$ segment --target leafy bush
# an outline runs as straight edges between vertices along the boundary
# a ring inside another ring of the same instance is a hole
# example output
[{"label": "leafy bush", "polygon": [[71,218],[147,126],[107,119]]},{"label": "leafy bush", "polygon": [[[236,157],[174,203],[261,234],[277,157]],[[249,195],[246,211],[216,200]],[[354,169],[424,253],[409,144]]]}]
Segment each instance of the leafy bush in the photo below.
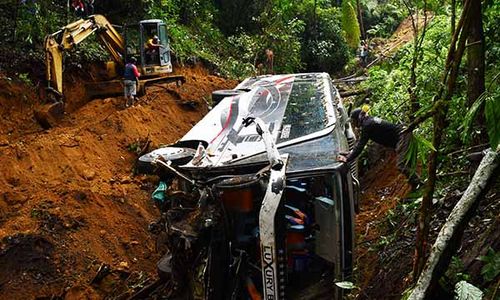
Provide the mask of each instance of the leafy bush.
[{"label": "leafy bush", "polygon": [[[371,99],[372,113],[383,118],[396,123],[410,123],[415,116],[408,114],[410,107],[410,101],[408,92],[411,64],[412,42],[403,47],[395,54],[394,59],[379,66],[372,67],[369,71],[369,79],[364,83],[365,87],[371,89],[372,93]],[[436,16],[430,26],[423,44],[423,53],[419,64],[416,70],[417,78],[417,88],[415,92],[418,100],[422,108],[417,114],[427,111],[432,105],[432,101],[440,86],[436,83],[440,82],[449,44],[449,23],[446,16]],[[452,98],[448,114],[449,126],[447,127],[445,148],[461,143],[460,134],[465,107],[465,91],[459,89]],[[420,141],[431,140],[431,120],[428,120],[415,130],[415,134],[419,136]],[[430,147],[418,147],[418,156],[422,159],[427,156]],[[458,79],[457,86],[465,86],[464,78],[462,74]]]},{"label": "leafy bush", "polygon": [[250,63],[246,63],[232,57],[228,57],[228,58],[221,62],[220,63],[221,73],[226,76],[240,80],[249,77],[254,76],[256,73],[255,67]]},{"label": "leafy bush", "polygon": [[454,299],[459,300],[481,300],[483,297],[483,293],[480,289],[469,283],[465,281],[461,281],[456,284],[455,289],[455,295]]},{"label": "leafy bush", "polygon": [[[336,8],[318,9],[317,16],[317,24],[308,24],[307,32],[316,34],[312,36],[304,34],[302,53],[302,57],[307,71],[322,71],[331,73],[340,72],[349,60],[349,50],[343,36],[339,21],[340,17],[340,11]],[[318,28],[313,28],[315,26]]]},{"label": "leafy bush", "polygon": [[500,44],[497,42],[500,41],[500,22],[498,22],[500,15],[500,2],[490,0],[485,2],[484,9],[484,20],[483,18],[485,32],[484,32],[486,43],[485,42],[486,48],[486,61],[488,70],[497,71],[500,55]]},{"label": "leafy bush", "polygon": [[367,0],[361,1],[363,22],[366,32],[369,37],[388,37],[393,33],[404,18],[405,13],[402,8],[402,6],[398,6],[394,3],[390,1]]},{"label": "leafy bush", "polygon": [[[394,122],[410,122],[410,116],[406,114],[410,109],[409,96],[407,91],[409,84],[411,61],[411,55],[413,44],[409,43],[398,51],[395,55],[394,59],[379,66],[372,67],[369,71],[369,78],[364,87],[372,89],[372,111],[376,114]],[[449,25],[446,16],[439,16],[434,19],[429,28],[423,46],[423,52],[421,62],[417,68],[417,84],[418,88],[416,91],[417,98],[422,107],[422,111],[428,109],[432,104],[432,98],[440,87],[435,82],[439,82],[444,65],[449,43],[448,34]],[[458,105],[453,105],[450,114],[457,114],[462,113],[463,105],[463,97],[459,97],[452,100]],[[424,126],[424,131],[428,133],[429,128]],[[455,129],[461,124],[457,123]]]},{"label": "leafy bush", "polygon": [[47,34],[51,33],[62,26],[66,24],[66,19],[70,17],[66,12],[65,3],[61,3],[57,1],[36,1],[31,0],[27,1],[21,1],[17,4],[12,3],[6,8],[2,8],[1,12],[14,17],[2,20],[2,32],[11,34],[6,38],[15,42],[16,47],[30,48],[34,46],[39,47],[43,44],[44,38]]},{"label": "leafy bush", "polygon": [[481,270],[481,273],[483,277],[486,282],[489,282],[495,279],[500,273],[500,252],[496,252],[491,248],[489,248],[487,254],[484,256],[479,257],[479,260],[485,263],[485,264]]},{"label": "leafy bush", "polygon": [[301,54],[301,47],[300,36],[304,29],[304,22],[298,19],[284,20],[281,19],[280,15],[276,15],[265,23],[269,24],[263,28],[263,49],[270,48],[274,51],[274,57],[275,73],[291,73],[296,72],[301,69],[302,65]]}]

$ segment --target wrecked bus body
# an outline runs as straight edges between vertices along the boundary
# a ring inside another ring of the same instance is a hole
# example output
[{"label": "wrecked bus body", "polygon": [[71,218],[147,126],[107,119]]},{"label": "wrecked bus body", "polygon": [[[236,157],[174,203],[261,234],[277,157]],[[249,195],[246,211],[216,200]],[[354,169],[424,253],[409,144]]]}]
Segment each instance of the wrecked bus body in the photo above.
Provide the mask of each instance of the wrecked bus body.
[{"label": "wrecked bus body", "polygon": [[236,87],[238,92],[224,99],[216,106],[178,142],[145,155],[139,159],[138,166],[142,172],[158,174],[164,183],[161,196],[154,198],[163,215],[155,227],[160,239],[168,250],[158,264],[160,276],[174,285],[176,293],[188,294],[191,299],[310,299],[322,296],[340,299],[343,292],[332,282],[350,280],[353,262],[354,214],[359,188],[355,166],[335,161],[337,154],[348,151],[355,138],[338,92],[327,73],[264,76],[247,79]]}]

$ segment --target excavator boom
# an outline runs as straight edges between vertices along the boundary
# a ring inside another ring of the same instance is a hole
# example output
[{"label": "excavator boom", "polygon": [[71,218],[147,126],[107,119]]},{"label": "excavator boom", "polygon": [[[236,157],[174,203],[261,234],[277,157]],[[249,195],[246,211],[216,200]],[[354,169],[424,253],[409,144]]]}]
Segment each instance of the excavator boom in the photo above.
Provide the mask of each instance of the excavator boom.
[{"label": "excavator boom", "polygon": [[63,68],[62,63],[63,51],[72,49],[89,36],[96,33],[102,43],[110,53],[114,62],[121,66],[124,66],[125,44],[124,39],[104,16],[100,15],[93,15],[85,19],[81,19],[65,26],[60,30],[46,37],[45,42],[47,72],[46,77],[49,83],[49,89],[61,97],[63,92],[62,79]]}]

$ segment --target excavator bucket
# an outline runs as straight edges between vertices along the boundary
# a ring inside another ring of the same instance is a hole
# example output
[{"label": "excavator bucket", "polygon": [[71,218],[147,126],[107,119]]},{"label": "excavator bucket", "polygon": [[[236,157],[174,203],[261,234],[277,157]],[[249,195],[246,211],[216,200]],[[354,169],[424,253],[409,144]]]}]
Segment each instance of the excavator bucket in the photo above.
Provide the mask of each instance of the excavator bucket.
[{"label": "excavator bucket", "polygon": [[35,109],[34,114],[36,120],[44,129],[48,129],[54,126],[63,118],[64,114],[64,102],[60,101],[55,103],[45,104]]},{"label": "excavator bucket", "polygon": [[34,109],[34,116],[36,120],[44,129],[48,129],[55,126],[63,117],[64,115],[65,106],[63,100],[63,95],[53,88],[49,87],[42,91],[41,97],[46,103],[39,106]]}]

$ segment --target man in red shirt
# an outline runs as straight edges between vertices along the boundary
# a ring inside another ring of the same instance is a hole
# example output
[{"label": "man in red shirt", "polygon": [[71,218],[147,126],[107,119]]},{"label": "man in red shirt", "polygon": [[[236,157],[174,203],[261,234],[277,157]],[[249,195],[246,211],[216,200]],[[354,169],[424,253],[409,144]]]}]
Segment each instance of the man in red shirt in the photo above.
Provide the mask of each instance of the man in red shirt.
[{"label": "man in red shirt", "polygon": [[126,107],[133,106],[135,101],[137,89],[137,85],[139,81],[140,74],[135,64],[136,64],[137,60],[133,57],[131,57],[125,67],[124,78],[124,93],[126,100]]},{"label": "man in red shirt", "polygon": [[85,13],[85,7],[83,2],[81,1],[83,0],[73,0],[72,3],[72,7],[74,8],[75,14],[76,16],[80,18],[84,17]]}]

